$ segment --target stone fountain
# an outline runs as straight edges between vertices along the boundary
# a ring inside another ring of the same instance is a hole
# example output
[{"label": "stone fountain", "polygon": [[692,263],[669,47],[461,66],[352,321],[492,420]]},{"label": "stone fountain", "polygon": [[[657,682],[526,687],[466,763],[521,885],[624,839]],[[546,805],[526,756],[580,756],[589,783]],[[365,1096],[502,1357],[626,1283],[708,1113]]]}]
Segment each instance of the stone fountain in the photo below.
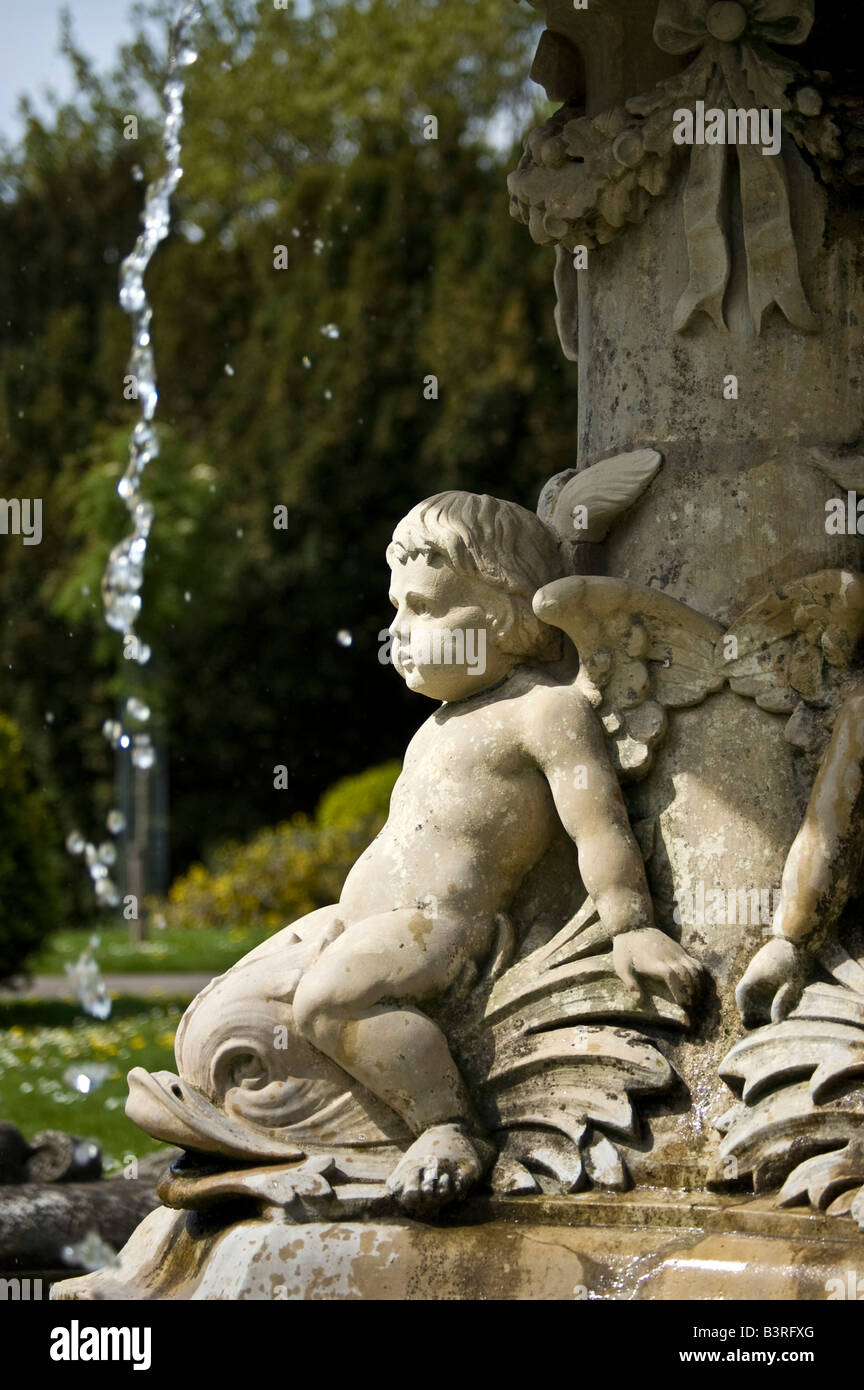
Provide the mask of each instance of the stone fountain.
[{"label": "stone fountain", "polygon": [[131,1072],[128,1114],[149,1133],[186,1151],[160,1182],[161,1207],[144,1220],[111,1269],[54,1287],[54,1298],[498,1298],[833,1298],[864,1252],[864,939],[859,908],[864,862],[864,634],[862,392],[864,126],[860,75],[848,65],[852,4],[822,0],[536,0],[546,24],[531,73],[561,109],[529,137],[510,183],[511,211],[554,254],[558,331],[581,409],[575,467],[549,480],[534,514],[503,500],[450,491],[422,501],[397,525],[387,555],[394,606],[391,659],[408,686],[436,704],[408,749],[386,828],[349,874],[340,902],[286,928],[210,985],[191,1005],[176,1036],[177,1074]]}]

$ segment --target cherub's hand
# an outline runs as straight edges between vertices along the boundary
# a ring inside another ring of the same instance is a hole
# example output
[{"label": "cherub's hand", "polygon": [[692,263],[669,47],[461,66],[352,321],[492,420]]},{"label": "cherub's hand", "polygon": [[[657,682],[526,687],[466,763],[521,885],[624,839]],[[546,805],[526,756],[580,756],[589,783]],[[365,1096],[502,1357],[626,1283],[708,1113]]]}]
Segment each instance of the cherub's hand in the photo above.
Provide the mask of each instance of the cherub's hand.
[{"label": "cherub's hand", "polygon": [[812,957],[807,949],[784,938],[772,938],[754,957],[736,989],[736,1001],[744,1022],[748,1027],[763,1022],[781,1022],[798,1002],[812,964]]},{"label": "cherub's hand", "polygon": [[619,934],[613,939],[613,965],[620,979],[638,999],[642,997],[643,987],[639,976],[663,983],[679,1005],[687,1004],[695,993],[703,967],[677,943],[658,929],[653,927],[633,930]]}]

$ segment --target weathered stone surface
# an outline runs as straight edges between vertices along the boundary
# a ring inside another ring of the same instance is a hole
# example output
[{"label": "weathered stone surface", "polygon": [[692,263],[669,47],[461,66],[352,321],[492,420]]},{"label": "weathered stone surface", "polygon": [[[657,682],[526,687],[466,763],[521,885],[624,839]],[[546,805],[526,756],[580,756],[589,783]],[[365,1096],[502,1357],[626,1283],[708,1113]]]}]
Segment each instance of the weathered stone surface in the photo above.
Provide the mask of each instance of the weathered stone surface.
[{"label": "weathered stone surface", "polygon": [[410,1300],[775,1299],[825,1299],[860,1266],[860,1246],[851,1223],[779,1212],[759,1202],[665,1193],[618,1197],[587,1194],[575,1199],[524,1198],[469,1204],[459,1225],[438,1227],[403,1221],[315,1223],[298,1226],[278,1221],[239,1221],[219,1229],[195,1216],[160,1209],[144,1221],[112,1269],[53,1286],[53,1299]]}]

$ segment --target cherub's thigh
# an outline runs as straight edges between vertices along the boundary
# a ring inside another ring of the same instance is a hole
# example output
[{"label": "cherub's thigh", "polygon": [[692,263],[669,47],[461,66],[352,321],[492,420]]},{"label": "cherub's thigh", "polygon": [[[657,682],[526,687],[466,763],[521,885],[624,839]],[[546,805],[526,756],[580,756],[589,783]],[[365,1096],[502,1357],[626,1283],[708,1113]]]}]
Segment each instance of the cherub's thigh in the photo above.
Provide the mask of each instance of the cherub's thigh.
[{"label": "cherub's thigh", "polygon": [[334,1007],[368,1007],[386,997],[420,1000],[446,989],[458,976],[466,961],[474,955],[475,935],[469,925],[451,917],[426,918],[420,910],[404,909],[367,918],[349,927],[340,938],[329,946],[313,968],[317,988],[325,990],[329,1004]]},{"label": "cherub's thigh", "polygon": [[243,964],[271,956],[279,956],[289,949],[296,949],[298,941],[308,943],[310,959],[326,946],[328,940],[336,936],[342,929],[339,904],[314,910],[303,918],[282,929],[256,947],[241,959]]}]

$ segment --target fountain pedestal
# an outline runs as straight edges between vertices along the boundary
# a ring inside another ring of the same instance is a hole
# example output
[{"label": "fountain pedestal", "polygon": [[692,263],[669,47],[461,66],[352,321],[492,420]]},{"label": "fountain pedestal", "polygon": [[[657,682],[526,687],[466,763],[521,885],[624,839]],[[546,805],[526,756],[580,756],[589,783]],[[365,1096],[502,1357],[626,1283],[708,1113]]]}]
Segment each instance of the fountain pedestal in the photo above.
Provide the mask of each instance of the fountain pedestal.
[{"label": "fountain pedestal", "polygon": [[830,1300],[848,1297],[860,1271],[861,1239],[854,1224],[808,1213],[778,1212],[769,1201],[666,1191],[615,1195],[586,1194],[579,1199],[534,1197],[470,1201],[453,1224],[434,1226],[402,1220],[345,1220],[296,1224],[274,1209],[265,1217],[219,1224],[162,1207],[143,1222],[125,1248],[116,1267],[53,1287],[54,1299],[289,1300],[515,1300],[552,1301],[684,1299]]}]

